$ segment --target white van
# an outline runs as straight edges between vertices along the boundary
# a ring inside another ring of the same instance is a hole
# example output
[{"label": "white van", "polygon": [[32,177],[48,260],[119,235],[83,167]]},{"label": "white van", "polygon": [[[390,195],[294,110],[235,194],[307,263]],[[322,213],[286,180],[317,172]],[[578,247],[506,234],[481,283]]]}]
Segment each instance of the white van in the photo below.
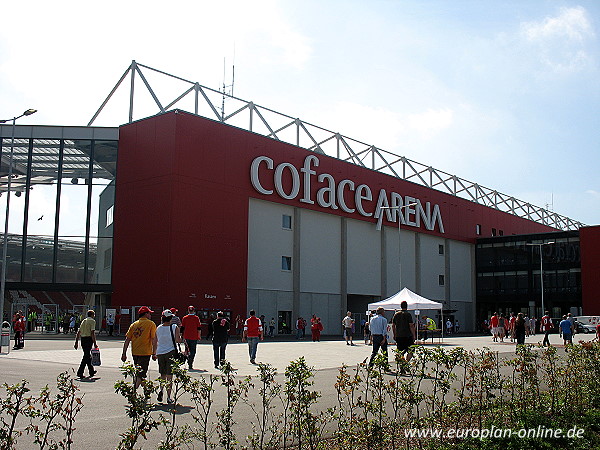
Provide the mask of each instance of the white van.
[{"label": "white van", "polygon": [[598,324],[600,321],[600,316],[578,316],[574,318],[583,325],[590,325],[594,327],[595,328]]}]

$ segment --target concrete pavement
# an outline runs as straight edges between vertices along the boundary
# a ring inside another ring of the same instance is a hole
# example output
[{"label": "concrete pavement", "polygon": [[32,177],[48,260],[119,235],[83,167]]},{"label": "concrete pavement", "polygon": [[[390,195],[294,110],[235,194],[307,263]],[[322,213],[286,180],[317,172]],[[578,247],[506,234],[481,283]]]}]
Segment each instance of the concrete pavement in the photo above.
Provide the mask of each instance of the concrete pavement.
[{"label": "concrete pavement", "polygon": [[[102,364],[93,380],[78,382],[84,397],[84,408],[76,419],[75,448],[115,449],[120,434],[130,425],[125,412],[125,399],[114,392],[114,384],[121,376],[119,369],[123,342],[121,338],[99,337],[98,343],[101,350]],[[314,389],[321,392],[322,396],[319,402],[322,410],[336,404],[335,382],[339,367],[343,364],[353,366],[369,357],[372,349],[361,340],[357,340],[355,346],[348,346],[340,339],[329,338],[320,342],[312,342],[308,340],[266,340],[258,345],[257,362],[269,363],[277,369],[282,383],[285,367],[292,361],[304,355],[308,365],[316,368]],[[56,386],[56,378],[59,373],[72,369],[77,370],[83,352],[73,349],[74,336],[40,336],[26,340],[26,347],[21,350],[11,350],[10,354],[0,355],[0,383],[12,384],[27,378],[30,387],[34,393],[47,384],[51,387]],[[460,345],[468,350],[485,347],[506,354],[514,352],[515,345],[509,342],[493,344],[491,336],[458,337],[452,336],[444,339],[443,346],[450,349]],[[234,340],[227,346],[227,358],[237,370],[238,376],[257,375],[256,366],[249,363],[247,345]],[[192,376],[197,377],[221,373],[212,366],[212,345],[204,341],[198,348],[195,365],[198,370],[192,372]],[[239,437],[251,433],[251,421],[241,421],[249,411],[241,404],[238,419],[241,427]],[[193,423],[189,409],[191,403],[182,398],[178,419],[183,423]],[[142,448],[154,448],[162,437],[159,431],[151,431],[148,441],[141,442]],[[31,439],[27,436],[19,438],[19,448],[31,448]],[[157,363],[151,361],[149,375],[152,380],[158,377]],[[556,333],[551,336],[551,344],[560,346],[563,342]],[[540,343],[544,335],[538,335],[527,338],[528,343]],[[592,339],[594,335],[576,335],[575,341]],[[220,398],[215,407],[220,408]],[[6,396],[3,389],[1,396]]]}]

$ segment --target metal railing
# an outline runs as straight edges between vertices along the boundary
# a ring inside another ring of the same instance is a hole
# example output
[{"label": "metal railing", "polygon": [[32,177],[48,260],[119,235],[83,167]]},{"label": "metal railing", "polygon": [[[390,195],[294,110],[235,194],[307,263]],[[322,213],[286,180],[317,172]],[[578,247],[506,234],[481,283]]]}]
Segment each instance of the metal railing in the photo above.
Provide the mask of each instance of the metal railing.
[{"label": "metal railing", "polygon": [[[91,126],[126,78],[130,75],[129,116],[129,124],[133,121],[136,74],[140,78],[158,108],[158,113],[164,113],[178,105],[192,101],[193,113],[310,150],[316,152],[336,157],[341,160],[390,175],[526,219],[562,230],[574,230],[585,225],[582,223],[503,193],[385,150],[309,123],[238,98],[228,94],[132,61],[132,62],[87,125]],[[149,82],[143,69],[148,71],[153,75],[168,77],[181,83],[183,87],[178,96],[167,102],[161,102]],[[232,113],[225,114],[225,100]],[[189,111],[184,107],[178,106],[178,109]]]}]

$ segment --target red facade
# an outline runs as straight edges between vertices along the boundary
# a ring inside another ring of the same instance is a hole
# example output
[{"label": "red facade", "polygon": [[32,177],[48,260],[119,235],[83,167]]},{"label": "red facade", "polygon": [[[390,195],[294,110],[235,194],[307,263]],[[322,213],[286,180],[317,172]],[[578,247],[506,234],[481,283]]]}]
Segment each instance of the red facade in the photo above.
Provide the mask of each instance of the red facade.
[{"label": "red facade", "polygon": [[[122,126],[120,132],[114,221],[113,288],[112,305],[117,306],[144,305],[175,307],[182,310],[191,303],[198,308],[229,309],[235,314],[246,314],[248,215],[249,198],[256,198],[372,222],[374,227],[376,219],[301,202],[302,187],[298,197],[287,200],[278,195],[263,195],[252,186],[250,174],[251,163],[258,156],[267,156],[277,165],[288,162],[300,171],[307,155],[317,155],[320,166],[313,168],[318,174],[330,174],[338,182],[344,179],[369,186],[373,192],[373,200],[363,202],[366,212],[373,212],[380,189],[439,205],[445,232],[441,234],[438,227],[430,231],[421,226],[419,231],[461,241],[474,242],[477,237],[490,236],[492,228],[503,231],[504,235],[555,231],[552,228],[425,187],[227,125],[183,112],[175,111]],[[265,189],[274,190],[273,173],[264,163],[260,168],[260,183]],[[292,179],[287,170],[282,177],[286,193],[291,191]],[[312,199],[323,185],[314,176],[311,183]],[[352,191],[344,194],[347,204],[353,203]],[[476,236],[476,224],[481,224],[482,236]]]},{"label": "red facade", "polygon": [[580,236],[581,262],[582,298],[582,307],[584,315],[600,315],[600,226],[584,227],[579,230]]}]

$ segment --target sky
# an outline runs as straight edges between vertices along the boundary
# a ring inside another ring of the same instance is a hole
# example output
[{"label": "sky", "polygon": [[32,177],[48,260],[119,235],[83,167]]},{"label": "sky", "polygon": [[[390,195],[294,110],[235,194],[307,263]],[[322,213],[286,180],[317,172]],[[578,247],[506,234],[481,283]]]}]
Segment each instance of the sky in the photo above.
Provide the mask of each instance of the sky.
[{"label": "sky", "polygon": [[[39,109],[35,115],[20,119],[19,124],[54,125],[86,125],[132,61],[217,89],[231,82],[233,64],[235,68],[234,96],[376,146],[553,211],[589,225],[600,224],[600,44],[600,2],[547,0],[489,1],[404,0],[204,1],[107,1],[100,2],[23,0],[3,4],[0,31],[0,119],[13,117],[28,108]],[[129,120],[125,89],[95,121],[94,126],[117,126]],[[157,110],[140,108],[134,119],[156,114]]]}]

